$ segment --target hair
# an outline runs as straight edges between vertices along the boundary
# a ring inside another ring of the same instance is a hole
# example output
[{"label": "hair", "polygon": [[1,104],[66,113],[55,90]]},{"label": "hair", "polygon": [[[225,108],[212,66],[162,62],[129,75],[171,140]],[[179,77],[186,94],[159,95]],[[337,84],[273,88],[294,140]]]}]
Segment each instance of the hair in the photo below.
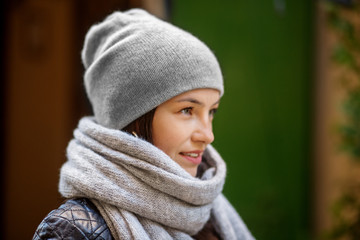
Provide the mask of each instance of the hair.
[{"label": "hair", "polygon": [[152,143],[152,123],[156,108],[155,108],[150,111],[135,120],[122,129],[124,131],[128,133],[133,134],[133,132],[135,132],[137,136],[151,143]]}]

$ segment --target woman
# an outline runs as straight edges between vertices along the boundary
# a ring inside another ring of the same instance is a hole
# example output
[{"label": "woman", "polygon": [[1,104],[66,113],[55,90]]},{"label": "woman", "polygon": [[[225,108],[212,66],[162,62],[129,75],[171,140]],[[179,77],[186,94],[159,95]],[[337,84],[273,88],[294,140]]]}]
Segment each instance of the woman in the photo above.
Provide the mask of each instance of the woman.
[{"label": "woman", "polygon": [[82,54],[82,59],[86,70],[84,75],[85,87],[94,111],[94,116],[81,119],[67,150],[68,161],[61,168],[59,191],[68,200],[44,219],[36,231],[33,239],[194,239],[253,239],[240,217],[221,193],[226,173],[225,164],[214,148],[210,144],[214,139],[212,128],[212,121],[223,92],[223,81],[219,65],[213,53],[196,37],[139,9],[135,9],[125,12],[116,12],[107,17],[104,21],[92,27],[87,34]]}]

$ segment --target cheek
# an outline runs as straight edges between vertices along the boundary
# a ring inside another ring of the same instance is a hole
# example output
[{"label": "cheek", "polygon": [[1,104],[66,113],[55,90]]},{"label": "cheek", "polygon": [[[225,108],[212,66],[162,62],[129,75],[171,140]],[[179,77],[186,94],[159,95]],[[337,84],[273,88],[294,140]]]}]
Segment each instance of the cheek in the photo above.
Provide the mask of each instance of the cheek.
[{"label": "cheek", "polygon": [[174,119],[169,118],[165,119],[154,119],[153,124],[153,144],[164,152],[171,157],[172,157],[181,150],[181,146],[186,142],[187,137],[182,130],[184,126]]}]

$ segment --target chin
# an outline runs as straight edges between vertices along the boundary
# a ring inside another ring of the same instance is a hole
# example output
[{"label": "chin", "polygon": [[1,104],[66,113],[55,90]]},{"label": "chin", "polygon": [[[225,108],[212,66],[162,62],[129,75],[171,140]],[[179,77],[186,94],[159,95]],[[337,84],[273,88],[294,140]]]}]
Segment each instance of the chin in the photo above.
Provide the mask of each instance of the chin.
[{"label": "chin", "polygon": [[186,171],[194,177],[196,176],[197,172],[197,168],[193,169],[193,168],[189,169],[185,169]]}]

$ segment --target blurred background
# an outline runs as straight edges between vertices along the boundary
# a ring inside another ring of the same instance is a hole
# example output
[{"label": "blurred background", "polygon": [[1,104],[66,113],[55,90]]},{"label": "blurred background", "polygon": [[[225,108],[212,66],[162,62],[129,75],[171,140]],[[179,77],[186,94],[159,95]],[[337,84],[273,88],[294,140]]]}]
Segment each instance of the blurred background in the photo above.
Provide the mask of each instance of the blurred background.
[{"label": "blurred background", "polygon": [[263,240],[338,239],[360,239],[360,59],[360,13],[358,0],[319,1],[303,0],[231,1],[148,0],[3,0],[1,8],[2,25],[1,118],[0,124],[1,142],[1,239],[31,239],[37,226],[49,211],[57,207],[63,200],[57,191],[59,168],[65,160],[65,149],[79,118],[92,112],[84,92],[82,78],[83,68],[79,57],[85,34],[92,24],[101,20],[112,11],[140,7],[192,33],[204,41],[214,51],[221,65],[225,81],[225,92],[214,125],[216,139],[214,144],[227,163],[228,173],[224,193],[240,214],[256,238]]}]

